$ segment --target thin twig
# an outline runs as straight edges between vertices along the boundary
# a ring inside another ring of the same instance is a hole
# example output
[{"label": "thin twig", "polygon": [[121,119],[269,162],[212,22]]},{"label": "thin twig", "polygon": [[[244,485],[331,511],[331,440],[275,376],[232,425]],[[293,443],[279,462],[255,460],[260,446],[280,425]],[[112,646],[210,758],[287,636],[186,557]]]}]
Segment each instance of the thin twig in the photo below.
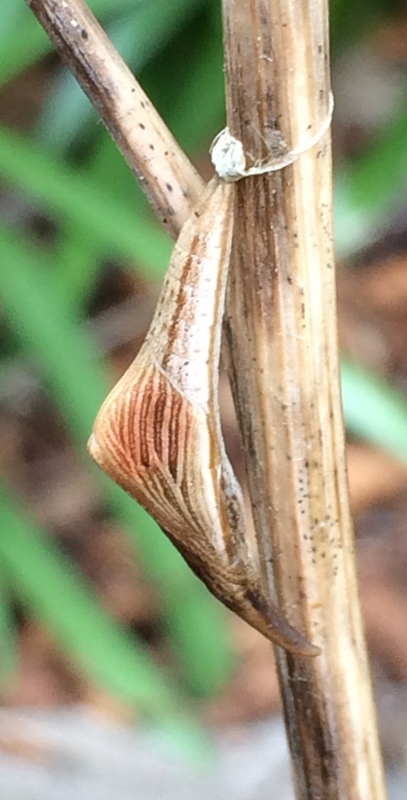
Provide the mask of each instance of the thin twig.
[{"label": "thin twig", "polygon": [[[270,150],[304,151],[291,166],[269,174],[246,178],[238,183],[233,269],[226,329],[230,351],[234,391],[242,434],[264,582],[292,624],[322,649],[322,655],[313,659],[298,658],[279,650],[277,657],[297,795],[302,800],[382,800],[386,797],[360,609],[355,567],[353,531],[349,508],[338,362],[334,260],[331,230],[331,165],[329,123],[330,101],[327,2],[311,0],[224,0],[228,125],[230,132],[240,140],[250,163],[270,158]],[[322,141],[308,149],[320,132]]]},{"label": "thin twig", "polygon": [[174,238],[202,193],[204,182],[183,152],[98,22],[82,0],[25,0],[53,42],[62,59],[69,67],[101,117],[131,169],[137,177],[156,214]]}]

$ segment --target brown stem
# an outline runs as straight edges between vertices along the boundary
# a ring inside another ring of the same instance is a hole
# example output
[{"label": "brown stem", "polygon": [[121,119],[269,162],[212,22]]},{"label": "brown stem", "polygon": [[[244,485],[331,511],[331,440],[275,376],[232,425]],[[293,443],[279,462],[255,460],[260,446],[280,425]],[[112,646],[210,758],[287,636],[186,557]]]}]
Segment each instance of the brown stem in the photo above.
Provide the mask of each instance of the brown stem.
[{"label": "brown stem", "polygon": [[224,0],[228,125],[231,134],[240,139],[250,162],[266,158],[277,148],[306,150],[292,165],[271,174],[243,179],[238,185],[233,268],[225,330],[230,354],[235,399],[242,432],[264,583],[292,624],[323,650],[321,656],[308,660],[278,651],[277,657],[297,795],[302,800],[384,800],[385,792],[355,570],[353,530],[349,507],[338,362],[334,259],[331,229],[331,160],[329,131],[307,152],[307,144],[323,130],[330,112],[327,3],[323,0]]},{"label": "brown stem", "polygon": [[171,235],[175,237],[203,191],[205,184],[176,141],[93,15],[82,0],[25,0],[53,42],[62,59],[68,66],[100,115],[130,167],[139,180],[157,216],[163,223]]}]

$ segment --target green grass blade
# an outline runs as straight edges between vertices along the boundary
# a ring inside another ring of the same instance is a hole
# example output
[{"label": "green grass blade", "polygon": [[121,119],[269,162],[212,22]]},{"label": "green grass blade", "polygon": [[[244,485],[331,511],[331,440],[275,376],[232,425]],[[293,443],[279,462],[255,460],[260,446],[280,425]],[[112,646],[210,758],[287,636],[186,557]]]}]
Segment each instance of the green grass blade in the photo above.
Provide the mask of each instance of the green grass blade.
[{"label": "green grass blade", "polygon": [[101,131],[95,148],[87,163],[87,174],[90,181],[101,187],[111,186],[114,178],[115,192],[122,202],[130,203],[136,214],[149,215],[148,201],[118,150],[114,142],[106,131]]},{"label": "green grass blade", "polygon": [[17,504],[11,501],[10,493],[0,486],[0,512],[1,526],[0,547],[3,569],[7,569],[8,578],[29,609],[45,623],[68,656],[75,659],[90,679],[156,718],[175,712],[175,686],[170,686],[168,676],[164,679],[140,643],[132,642],[118,623],[110,619],[73,565],[58,550],[55,544],[48,539],[31,523],[17,511]]},{"label": "green grass blade", "polygon": [[7,572],[0,557],[0,685],[4,686],[16,672],[17,662],[16,634],[11,605],[12,597],[8,580],[7,579]]},{"label": "green grass blade", "polygon": [[[0,86],[13,79],[20,73],[53,50],[53,45],[34,15],[29,8],[21,4],[21,9],[17,6],[19,13],[15,13],[8,22],[6,30],[0,38],[1,49],[0,68]],[[91,0],[88,4],[95,15],[102,20],[106,14],[120,13],[134,7],[136,3],[143,4],[149,0],[114,0]],[[2,23],[0,30],[3,31],[3,7],[2,10]],[[1,5],[16,5],[14,4],[5,4]]]},{"label": "green grass blade", "polygon": [[342,385],[344,410],[347,427],[352,433],[365,438],[373,444],[386,450],[397,458],[407,463],[407,400],[386,382],[362,367],[348,359],[342,359]]},{"label": "green grass blade", "polygon": [[335,231],[337,252],[341,258],[345,258],[368,244],[377,234],[386,222],[386,216],[404,189],[407,158],[405,143],[407,138],[407,105],[391,126],[364,155],[340,174],[335,181]]},{"label": "green grass blade", "polygon": [[52,48],[50,41],[42,28],[28,8],[21,4],[21,14],[15,17],[13,27],[9,26],[8,35],[3,37],[0,64],[0,87],[17,76],[21,72],[26,69],[38,59],[47,54]]},{"label": "green grass blade", "polygon": [[55,258],[55,262],[58,266],[58,289],[65,302],[71,308],[72,317],[81,316],[85,302],[92,297],[94,286],[96,282],[102,262],[96,241],[90,241],[74,226],[66,225],[63,233],[58,239],[58,248]]},{"label": "green grass blade", "polygon": [[141,221],[132,211],[128,204],[121,203],[105,187],[102,191],[77,170],[71,170],[62,164],[48,159],[46,153],[23,138],[0,127],[0,175],[6,180],[39,200],[47,209],[51,218],[56,219],[62,225],[67,221],[76,225],[88,238],[97,242],[101,252],[108,253],[128,259],[136,259],[151,278],[161,276],[170,256],[171,242],[157,226],[145,220]]},{"label": "green grass blade", "polygon": [[103,371],[98,362],[98,353],[89,338],[69,320],[69,310],[63,307],[61,295],[46,269],[42,267],[40,254],[37,262],[21,244],[20,234],[0,228],[0,261],[2,265],[0,272],[0,294],[13,331],[29,356],[34,358],[41,370],[61,412],[71,424],[72,434],[84,446],[86,442],[98,407],[106,393],[106,383]]},{"label": "green grass blade", "polygon": [[0,485],[0,559],[9,581],[27,609],[46,626],[69,659],[73,659],[92,683],[100,686],[135,708],[169,733],[173,741],[182,748],[187,756],[196,760],[207,759],[212,752],[208,737],[189,713],[178,687],[151,659],[146,649],[134,635],[130,638],[120,624],[109,617],[95,594],[85,582],[73,565],[43,533],[18,510],[18,505],[7,489]]},{"label": "green grass blade", "polygon": [[365,0],[352,0],[352,13],[350,14],[348,0],[330,0],[330,25],[332,37],[333,52],[351,46],[354,41],[360,39],[368,32],[377,28],[385,15],[391,15],[400,5],[400,0],[369,0],[368,4]]},{"label": "green grass blade", "polygon": [[[98,361],[97,353],[90,340],[72,319],[59,291],[55,291],[53,282],[15,235],[0,228],[0,292],[9,323],[23,348],[39,367],[58,407],[68,423],[82,455],[98,409],[107,392],[106,382]],[[168,624],[190,680],[196,691],[210,693],[225,681],[230,672],[232,657],[222,610],[182,562],[178,554],[142,509],[111,481],[97,470],[99,483],[112,509],[123,522],[133,541],[149,575],[159,581]],[[188,616],[185,598],[188,598]],[[208,618],[212,621],[208,628]]]},{"label": "green grass blade", "polygon": [[[182,58],[174,64],[171,73],[171,78],[180,89],[166,113],[166,118],[171,129],[183,148],[196,153],[204,144],[206,149],[209,143],[225,123],[225,93],[223,69],[223,55],[221,25],[217,7],[215,9],[216,15],[215,19],[210,19],[194,37],[195,47],[188,60],[189,68],[187,75]],[[163,83],[162,72],[157,80]],[[205,61],[200,55],[205,51]]]}]

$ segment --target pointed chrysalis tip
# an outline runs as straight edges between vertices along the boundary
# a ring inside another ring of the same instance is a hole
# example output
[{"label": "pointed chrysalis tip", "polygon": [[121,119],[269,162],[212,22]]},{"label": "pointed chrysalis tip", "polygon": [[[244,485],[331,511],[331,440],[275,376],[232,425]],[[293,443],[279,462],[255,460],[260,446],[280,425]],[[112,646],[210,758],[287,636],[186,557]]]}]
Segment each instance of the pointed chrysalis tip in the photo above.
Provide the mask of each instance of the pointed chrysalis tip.
[{"label": "pointed chrysalis tip", "polygon": [[321,648],[317,646],[312,644],[312,643],[308,641],[298,650],[298,654],[308,657],[315,657],[321,655]]},{"label": "pointed chrysalis tip", "polygon": [[321,648],[313,644],[304,636],[297,631],[292,630],[295,636],[285,637],[284,642],[279,638],[277,639],[272,636],[268,637],[273,644],[278,646],[287,652],[294,655],[308,657],[315,657],[321,654]]}]

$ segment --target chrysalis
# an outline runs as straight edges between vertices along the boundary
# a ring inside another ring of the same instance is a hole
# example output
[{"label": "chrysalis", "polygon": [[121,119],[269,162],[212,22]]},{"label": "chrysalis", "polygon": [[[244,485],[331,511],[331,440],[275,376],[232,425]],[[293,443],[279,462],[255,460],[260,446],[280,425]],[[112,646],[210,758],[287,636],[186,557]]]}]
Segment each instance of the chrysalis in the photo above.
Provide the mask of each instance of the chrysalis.
[{"label": "chrysalis", "polygon": [[218,599],[276,644],[303,655],[316,655],[319,651],[288,623],[279,610],[268,602],[262,593],[256,568],[249,555],[246,539],[242,494],[225,451],[220,424],[218,392],[221,333],[233,228],[234,186],[215,178],[208,187],[201,203],[184,225],[175,247],[149,332],[137,357],[107,398],[98,415],[89,444],[89,451],[97,463],[153,516],[195,572]]}]

